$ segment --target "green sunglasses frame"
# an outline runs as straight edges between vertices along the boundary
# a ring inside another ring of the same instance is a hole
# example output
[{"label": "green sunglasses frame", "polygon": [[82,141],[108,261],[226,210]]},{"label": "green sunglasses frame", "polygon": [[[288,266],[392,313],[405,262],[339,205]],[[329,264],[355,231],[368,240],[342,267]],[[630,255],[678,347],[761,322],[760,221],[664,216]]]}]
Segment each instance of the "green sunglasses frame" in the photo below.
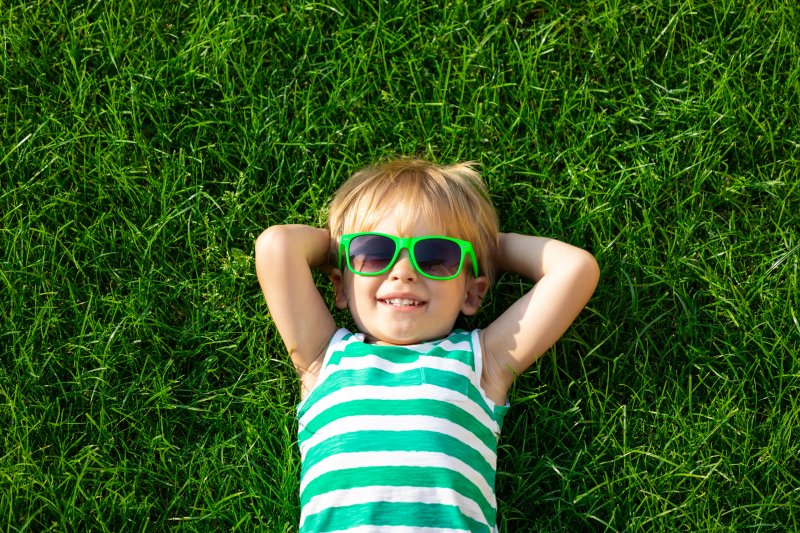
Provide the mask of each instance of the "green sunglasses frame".
[{"label": "green sunglasses frame", "polygon": [[[338,264],[339,269],[342,270],[342,263],[346,262],[348,269],[356,275],[367,276],[379,276],[389,271],[395,264],[402,250],[407,248],[412,264],[416,271],[425,277],[436,280],[448,280],[456,278],[462,272],[465,257],[469,257],[472,263],[474,276],[477,278],[479,274],[478,265],[472,244],[470,242],[450,237],[437,235],[413,237],[402,237],[376,232],[359,232],[342,235],[340,240]],[[461,253],[458,269],[455,274],[448,276],[435,276],[424,272],[418,265],[414,252],[414,248],[417,243],[428,239],[441,239],[455,243],[460,247]],[[395,253],[386,268],[375,272],[360,272],[354,269],[350,261],[349,252],[350,243],[354,239],[364,235],[386,237],[395,243]]]}]

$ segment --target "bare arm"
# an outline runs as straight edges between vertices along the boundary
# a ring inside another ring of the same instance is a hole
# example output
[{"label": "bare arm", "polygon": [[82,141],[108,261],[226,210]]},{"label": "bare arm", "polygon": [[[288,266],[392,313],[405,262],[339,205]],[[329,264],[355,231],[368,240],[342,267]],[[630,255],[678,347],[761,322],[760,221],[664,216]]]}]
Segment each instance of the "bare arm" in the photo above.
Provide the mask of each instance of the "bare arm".
[{"label": "bare arm", "polygon": [[484,330],[482,340],[487,359],[482,380],[487,391],[493,399],[505,401],[505,395],[516,377],[530,366],[561,337],[589,300],[599,279],[599,268],[593,256],[584,250],[553,239],[515,234],[501,234],[498,255],[498,267],[502,270],[516,273],[537,282],[533,288],[516,302]]},{"label": "bare arm", "polygon": [[261,234],[256,242],[256,268],[259,281],[272,317],[305,388],[309,389],[315,380],[326,347],[336,328],[330,312],[315,284],[312,275],[312,268],[324,265],[327,261],[330,244],[329,231],[301,225],[280,225],[270,227]]}]

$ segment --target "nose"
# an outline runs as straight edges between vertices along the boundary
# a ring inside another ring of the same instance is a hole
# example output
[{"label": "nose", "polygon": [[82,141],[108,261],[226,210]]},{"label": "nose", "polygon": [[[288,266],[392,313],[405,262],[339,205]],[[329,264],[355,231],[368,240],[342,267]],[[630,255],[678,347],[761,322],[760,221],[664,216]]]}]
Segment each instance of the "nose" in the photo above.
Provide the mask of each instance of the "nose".
[{"label": "nose", "polygon": [[389,280],[416,281],[417,279],[417,274],[407,250],[402,250],[397,260],[390,270],[389,275]]}]

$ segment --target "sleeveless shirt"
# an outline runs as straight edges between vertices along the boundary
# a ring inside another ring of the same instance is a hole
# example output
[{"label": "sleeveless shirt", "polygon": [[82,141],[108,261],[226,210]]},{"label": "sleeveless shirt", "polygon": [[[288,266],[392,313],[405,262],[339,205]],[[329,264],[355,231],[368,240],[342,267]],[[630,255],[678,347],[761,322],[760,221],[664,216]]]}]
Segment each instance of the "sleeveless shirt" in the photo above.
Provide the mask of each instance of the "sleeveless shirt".
[{"label": "sleeveless shirt", "polygon": [[497,509],[495,493],[496,456],[497,442],[508,405],[498,406],[488,399],[479,385],[483,360],[477,331],[454,330],[447,338],[410,346],[386,346],[363,343],[363,336],[340,328],[331,339],[315,386],[298,407],[298,440],[302,464],[300,483],[300,532],[325,532],[338,531],[423,533],[496,532]]}]

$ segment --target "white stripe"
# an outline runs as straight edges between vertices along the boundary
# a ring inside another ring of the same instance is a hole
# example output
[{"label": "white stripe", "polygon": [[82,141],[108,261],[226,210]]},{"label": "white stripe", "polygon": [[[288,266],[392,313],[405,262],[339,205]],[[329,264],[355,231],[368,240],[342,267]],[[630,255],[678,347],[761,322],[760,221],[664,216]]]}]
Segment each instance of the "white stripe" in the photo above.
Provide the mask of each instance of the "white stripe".
[{"label": "white stripe", "polygon": [[327,533],[341,533],[345,532],[350,533],[470,533],[469,530],[454,529],[448,528],[419,527],[405,526],[387,526],[365,525],[342,530],[331,531]]},{"label": "white stripe", "polygon": [[478,329],[472,331],[470,336],[473,349],[472,350],[474,367],[474,371],[478,378],[479,388],[482,392],[480,385],[482,375],[483,359],[482,348],[480,340],[479,331]]},{"label": "white stripe", "polygon": [[359,357],[351,357],[343,358],[338,365],[330,365],[328,370],[330,374],[340,370],[359,370],[375,368],[390,373],[396,374],[402,372],[419,368],[427,368],[446,371],[471,379],[474,374],[470,366],[460,361],[433,356],[420,356],[417,361],[406,363],[397,363],[375,355],[367,355]]},{"label": "white stripe", "polygon": [[444,468],[462,474],[475,485],[492,508],[496,508],[495,497],[493,490],[482,476],[467,464],[456,458],[442,453],[431,452],[347,452],[333,455],[321,460],[308,469],[304,474],[300,486],[301,496],[308,484],[325,473],[348,469],[366,467],[404,467]]},{"label": "white stripe", "polygon": [[453,437],[479,452],[488,465],[495,469],[496,457],[494,451],[487,446],[471,432],[459,425],[446,419],[424,415],[361,415],[341,418],[328,424],[302,443],[301,458],[305,461],[307,452],[315,446],[328,439],[336,436],[363,431],[426,431],[438,433]]},{"label": "white stripe", "polygon": [[[300,432],[304,429],[307,423],[328,409],[345,402],[357,400],[443,400],[442,393],[452,394],[454,392],[449,389],[444,390],[440,387],[428,384],[411,387],[393,387],[364,385],[348,387],[331,392],[312,406],[298,419]],[[497,436],[499,435],[499,428],[496,422],[488,415],[473,401],[466,401],[453,404],[475,418],[480,424],[489,429]]]},{"label": "white stripe", "polygon": [[457,506],[462,514],[480,523],[488,525],[479,506],[473,501],[464,497],[452,489],[433,487],[395,486],[372,486],[333,491],[315,496],[303,507],[303,513],[300,520],[301,529],[306,519],[329,508],[381,502],[396,503],[418,503]]}]

